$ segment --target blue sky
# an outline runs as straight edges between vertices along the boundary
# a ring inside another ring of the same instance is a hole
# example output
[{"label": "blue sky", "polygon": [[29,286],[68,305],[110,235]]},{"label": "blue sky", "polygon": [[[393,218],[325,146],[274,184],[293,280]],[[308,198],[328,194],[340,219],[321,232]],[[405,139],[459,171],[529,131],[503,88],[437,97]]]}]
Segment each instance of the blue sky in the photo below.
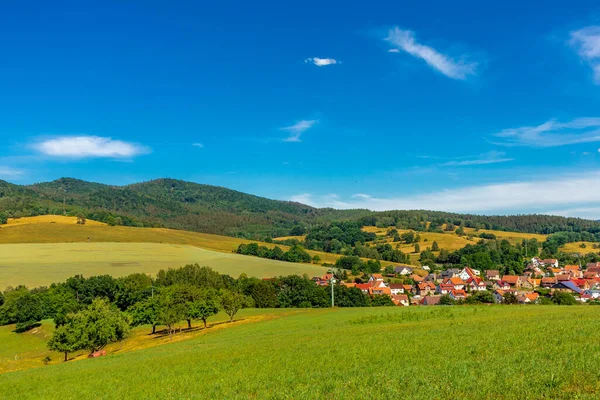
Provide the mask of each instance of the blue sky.
[{"label": "blue sky", "polygon": [[493,214],[538,212],[600,219],[600,5],[595,2],[504,2],[488,6],[477,2],[355,2],[304,1],[291,5],[286,2],[106,2],[19,2],[4,6],[0,18],[0,179],[22,184],[51,180],[64,176],[121,185],[165,176],[223,186],[267,197],[341,208],[399,209],[416,208]]}]

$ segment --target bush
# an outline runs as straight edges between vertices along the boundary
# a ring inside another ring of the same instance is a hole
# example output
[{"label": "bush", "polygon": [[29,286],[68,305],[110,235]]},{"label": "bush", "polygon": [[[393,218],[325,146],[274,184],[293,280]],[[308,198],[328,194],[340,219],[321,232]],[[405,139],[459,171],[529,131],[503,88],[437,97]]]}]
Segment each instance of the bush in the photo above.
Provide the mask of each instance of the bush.
[{"label": "bush", "polygon": [[27,321],[25,322],[21,322],[17,323],[14,332],[17,333],[21,333],[26,332],[34,328],[41,326],[41,323],[37,321]]}]

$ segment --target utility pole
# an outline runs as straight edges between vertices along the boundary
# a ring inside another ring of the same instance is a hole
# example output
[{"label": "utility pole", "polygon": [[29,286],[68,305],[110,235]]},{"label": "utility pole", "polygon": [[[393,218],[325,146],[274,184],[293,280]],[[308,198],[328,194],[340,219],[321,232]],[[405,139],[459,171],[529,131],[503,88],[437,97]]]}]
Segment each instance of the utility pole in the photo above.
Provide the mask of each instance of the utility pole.
[{"label": "utility pole", "polygon": [[330,278],[331,294],[331,306],[333,309],[334,305],[334,289],[335,277],[333,273],[333,271],[330,271],[331,276]]}]

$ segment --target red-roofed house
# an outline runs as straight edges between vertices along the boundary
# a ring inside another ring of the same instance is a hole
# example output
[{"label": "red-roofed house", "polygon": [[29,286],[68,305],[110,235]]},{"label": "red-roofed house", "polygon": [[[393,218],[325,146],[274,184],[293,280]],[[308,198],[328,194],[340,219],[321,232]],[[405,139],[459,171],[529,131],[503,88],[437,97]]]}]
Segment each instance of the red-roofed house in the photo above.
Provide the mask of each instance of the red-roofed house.
[{"label": "red-roofed house", "polygon": [[462,300],[466,299],[467,295],[465,291],[463,290],[452,290],[449,295],[452,299],[457,300]]},{"label": "red-roofed house", "polygon": [[390,283],[389,285],[391,292],[392,295],[395,295],[404,294],[405,290],[404,289],[404,285],[399,283]]},{"label": "red-roofed house", "polygon": [[485,284],[483,280],[477,277],[473,278],[470,278],[466,281],[467,287],[469,291],[482,291],[487,290],[486,284]]},{"label": "red-roofed house", "polygon": [[400,306],[409,306],[410,302],[408,297],[409,296],[401,294],[403,295],[391,295],[391,298],[395,305]]},{"label": "red-roofed house", "polygon": [[513,275],[504,275],[501,280],[507,283],[512,287],[517,288],[519,288],[521,284],[521,279],[520,281],[519,276]]}]

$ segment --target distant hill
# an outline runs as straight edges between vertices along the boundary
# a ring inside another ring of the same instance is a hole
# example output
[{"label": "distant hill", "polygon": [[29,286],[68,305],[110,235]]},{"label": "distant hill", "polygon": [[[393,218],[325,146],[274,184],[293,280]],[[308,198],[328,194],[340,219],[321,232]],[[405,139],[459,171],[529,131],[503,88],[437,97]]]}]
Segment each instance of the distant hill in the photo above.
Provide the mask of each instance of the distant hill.
[{"label": "distant hill", "polygon": [[256,239],[291,235],[301,235],[313,226],[337,220],[352,220],[368,226],[395,226],[406,229],[425,230],[432,223],[438,225],[449,223],[477,228],[547,234],[560,231],[600,232],[600,222],[588,220],[541,215],[495,216],[486,216],[418,210],[403,211],[374,212],[367,210],[350,210],[320,209],[295,202],[273,200],[225,188],[171,179],[160,179],[123,186],[112,186],[69,178],[62,178],[55,181],[22,186],[0,181],[0,224],[3,218],[67,213],[71,215],[80,214],[91,219],[117,225],[164,227]]}]

